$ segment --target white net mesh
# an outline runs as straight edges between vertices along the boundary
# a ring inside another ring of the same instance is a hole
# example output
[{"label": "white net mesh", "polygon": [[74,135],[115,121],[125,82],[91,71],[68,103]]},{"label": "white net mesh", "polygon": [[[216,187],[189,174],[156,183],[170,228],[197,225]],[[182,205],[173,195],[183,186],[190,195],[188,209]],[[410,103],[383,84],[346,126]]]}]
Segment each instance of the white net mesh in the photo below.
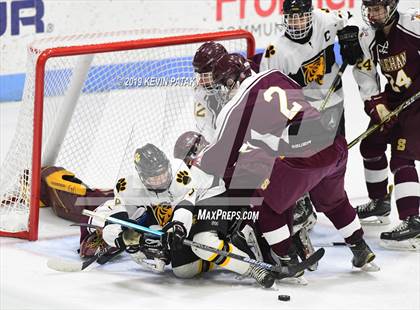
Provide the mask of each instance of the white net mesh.
[{"label": "white net mesh", "polygon": [[[179,135],[185,131],[195,129],[192,85],[194,76],[191,63],[194,53],[202,43],[173,45],[162,47],[100,53],[92,55],[59,57],[48,59],[45,74],[42,146],[42,165],[53,165],[65,167],[92,188],[112,188],[118,178],[133,172],[133,156],[135,149],[146,143],[153,143],[172,156],[174,143]],[[10,149],[2,166],[0,185],[0,231],[6,232],[26,231],[29,213],[31,180],[35,71],[36,62],[41,52],[47,47],[70,46],[116,42],[145,38],[174,36],[174,31],[159,33],[153,30],[131,32],[77,36],[37,41],[29,49],[28,68],[23,99],[16,132]],[[231,39],[221,42],[229,52],[246,52],[247,43],[245,39]],[[54,135],[61,132],[65,133],[57,146],[46,148]],[[54,154],[54,148],[58,148],[58,155],[55,162],[51,162]],[[194,33],[194,31],[180,30],[181,34]],[[67,129],[65,123],[67,117],[70,121]]]}]

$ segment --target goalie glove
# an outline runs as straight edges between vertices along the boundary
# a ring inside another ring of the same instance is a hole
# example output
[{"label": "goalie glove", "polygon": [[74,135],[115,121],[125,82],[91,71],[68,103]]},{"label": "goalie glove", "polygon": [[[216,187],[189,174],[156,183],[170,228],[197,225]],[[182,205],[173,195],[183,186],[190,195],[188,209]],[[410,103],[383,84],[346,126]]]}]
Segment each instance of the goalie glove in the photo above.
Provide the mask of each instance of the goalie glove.
[{"label": "goalie glove", "polygon": [[94,256],[99,253],[104,253],[110,248],[108,244],[103,240],[102,235],[102,230],[98,229],[93,232],[85,236],[83,240],[81,241],[79,253],[81,258],[89,258]]}]

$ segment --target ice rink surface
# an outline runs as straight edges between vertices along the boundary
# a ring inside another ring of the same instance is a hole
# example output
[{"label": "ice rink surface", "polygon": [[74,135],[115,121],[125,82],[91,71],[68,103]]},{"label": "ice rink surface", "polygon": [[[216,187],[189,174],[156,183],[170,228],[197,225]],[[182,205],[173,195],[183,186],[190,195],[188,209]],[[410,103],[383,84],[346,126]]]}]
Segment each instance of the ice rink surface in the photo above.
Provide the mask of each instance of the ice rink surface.
[{"label": "ice rink surface", "polygon": [[[365,227],[366,238],[377,256],[376,262],[381,268],[380,272],[368,273],[352,269],[350,261],[352,256],[350,250],[344,247],[326,247],[326,253],[316,272],[306,272],[305,276],[309,283],[307,286],[278,282],[275,289],[262,289],[251,279],[238,279],[234,274],[217,270],[192,280],[176,279],[168,268],[164,274],[154,274],[137,265],[124,255],[118,260],[92,270],[75,273],[61,273],[49,269],[46,264],[48,259],[54,257],[78,260],[78,228],[70,227],[70,222],[57,218],[50,209],[42,209],[40,217],[40,236],[37,243],[8,238],[0,238],[0,309],[181,309],[390,309],[420,309],[420,253],[385,250],[379,246],[379,232],[392,228],[398,221],[394,201],[391,225],[380,227]],[[368,119],[364,114],[356,86],[351,77],[351,72],[348,68],[344,76],[347,137],[349,141],[365,130]],[[362,163],[357,146],[350,150],[346,182],[346,189],[353,205],[366,201]],[[0,108],[0,155],[2,162],[15,129],[19,103],[1,103]],[[318,214],[319,220],[311,234],[314,245],[343,240],[323,215]],[[276,299],[279,294],[291,295],[291,301],[285,302]]]}]

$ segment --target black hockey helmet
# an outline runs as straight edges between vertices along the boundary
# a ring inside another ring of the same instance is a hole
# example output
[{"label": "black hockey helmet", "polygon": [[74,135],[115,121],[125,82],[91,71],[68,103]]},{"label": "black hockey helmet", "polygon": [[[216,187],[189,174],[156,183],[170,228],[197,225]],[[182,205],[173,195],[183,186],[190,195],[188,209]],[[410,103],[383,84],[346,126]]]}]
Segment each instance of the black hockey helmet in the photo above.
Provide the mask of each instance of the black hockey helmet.
[{"label": "black hockey helmet", "polygon": [[386,26],[393,22],[397,15],[397,8],[399,0],[362,0],[362,16],[365,22],[374,29],[381,29]]},{"label": "black hockey helmet", "polygon": [[283,23],[285,27],[287,35],[294,40],[300,40],[306,38],[310,32],[312,28],[312,16],[313,8],[311,0],[285,0],[283,4],[283,12],[284,16]]},{"label": "black hockey helmet", "polygon": [[204,136],[197,132],[193,131],[187,131],[179,136],[175,144],[174,149],[174,157],[182,160],[188,165],[190,165],[192,161],[196,156],[203,148],[210,143],[204,138]]},{"label": "black hockey helmet", "polygon": [[283,3],[283,10],[284,14],[303,13],[312,11],[313,7],[312,6],[312,1],[310,0],[285,0]]},{"label": "black hockey helmet", "polygon": [[152,144],[148,143],[135,151],[134,160],[135,167],[142,182],[148,189],[159,192],[164,191],[169,187],[172,181],[172,177],[171,166],[169,161],[166,155],[159,148]]}]

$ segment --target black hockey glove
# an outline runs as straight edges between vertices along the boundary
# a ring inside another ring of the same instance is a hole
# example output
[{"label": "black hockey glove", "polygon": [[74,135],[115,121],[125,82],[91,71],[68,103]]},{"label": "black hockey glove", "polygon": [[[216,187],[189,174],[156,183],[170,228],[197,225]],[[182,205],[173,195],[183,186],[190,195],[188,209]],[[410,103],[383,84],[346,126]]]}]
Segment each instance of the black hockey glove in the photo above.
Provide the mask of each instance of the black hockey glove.
[{"label": "black hockey glove", "polygon": [[351,26],[347,26],[337,32],[338,37],[340,46],[340,51],[344,61],[351,65],[354,65],[363,58],[363,52],[360,45],[358,37],[359,27],[352,25]]},{"label": "black hockey glove", "polygon": [[147,236],[147,233],[140,238],[140,244],[139,251],[143,253],[146,257],[148,259],[152,259],[157,258],[164,261],[168,264],[170,261],[170,254],[168,248],[163,245],[160,239],[156,239],[156,237],[154,236]]},{"label": "black hockey glove", "polygon": [[182,249],[183,245],[183,241],[187,236],[187,231],[182,222],[176,221],[172,221],[168,223],[161,229],[166,233],[162,236],[162,244],[166,247],[171,250],[178,250]]}]

